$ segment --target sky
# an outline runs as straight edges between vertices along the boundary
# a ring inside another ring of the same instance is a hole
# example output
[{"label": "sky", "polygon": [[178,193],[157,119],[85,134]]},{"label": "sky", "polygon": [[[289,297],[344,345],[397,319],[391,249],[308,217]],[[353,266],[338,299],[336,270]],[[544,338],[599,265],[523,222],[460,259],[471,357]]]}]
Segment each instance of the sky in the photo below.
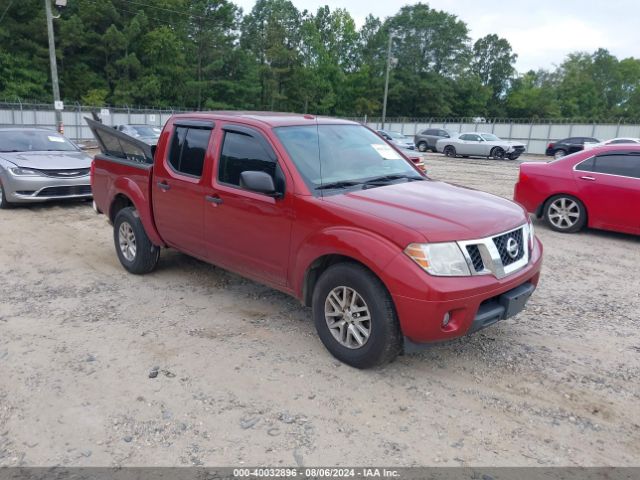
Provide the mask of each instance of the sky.
[{"label": "sky", "polygon": [[[560,64],[567,54],[577,51],[592,52],[601,47],[607,49],[620,59],[630,57],[640,58],[640,0],[528,0],[433,0],[425,2],[433,8],[456,15],[467,24],[473,41],[490,33],[495,33],[509,41],[518,57],[516,68],[520,73],[539,68],[551,69]],[[393,15],[404,5],[419,3],[414,1],[328,0],[291,0],[300,11],[305,9],[315,12],[319,6],[328,5],[331,9],[346,8],[360,27],[369,13],[382,18]],[[254,6],[256,0],[232,0],[247,12]]]}]

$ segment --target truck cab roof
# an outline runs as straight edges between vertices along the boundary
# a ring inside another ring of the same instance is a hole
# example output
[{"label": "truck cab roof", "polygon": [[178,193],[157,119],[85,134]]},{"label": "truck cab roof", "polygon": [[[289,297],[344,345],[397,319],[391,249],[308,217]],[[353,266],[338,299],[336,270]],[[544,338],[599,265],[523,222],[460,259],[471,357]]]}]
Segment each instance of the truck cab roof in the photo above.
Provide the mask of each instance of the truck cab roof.
[{"label": "truck cab roof", "polygon": [[284,126],[293,126],[313,124],[347,124],[358,125],[357,122],[347,120],[304,114],[271,112],[249,111],[213,111],[209,112],[198,112],[173,115],[173,119],[194,119],[226,121],[237,121],[254,125],[259,125],[270,128]]}]

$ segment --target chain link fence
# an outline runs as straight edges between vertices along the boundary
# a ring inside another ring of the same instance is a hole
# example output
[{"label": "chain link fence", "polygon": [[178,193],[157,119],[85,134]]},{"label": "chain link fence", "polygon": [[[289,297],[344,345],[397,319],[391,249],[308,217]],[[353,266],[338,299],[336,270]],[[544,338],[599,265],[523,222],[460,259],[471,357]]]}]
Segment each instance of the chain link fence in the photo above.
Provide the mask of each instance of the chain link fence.
[{"label": "chain link fence", "polygon": [[[527,152],[535,154],[544,154],[548,143],[564,138],[575,137],[587,137],[602,140],[619,137],[640,138],[640,120],[608,119],[521,119],[495,118],[487,119],[477,118],[387,118],[384,129],[400,132],[405,135],[412,136],[428,128],[443,128],[457,132],[471,132],[476,131],[492,133],[504,139],[521,141],[527,144]],[[92,112],[100,115],[104,124],[113,126],[121,124],[142,124],[161,127],[173,113],[189,111],[181,108],[101,107],[84,106],[77,103],[66,105],[62,115],[65,133],[68,137],[77,141],[85,141],[94,138],[83,117],[92,117]],[[15,102],[0,102],[0,126],[35,126],[56,129],[55,112],[51,104]],[[370,118],[364,117],[349,117],[349,119],[364,123],[375,129],[383,128],[381,118]]]}]

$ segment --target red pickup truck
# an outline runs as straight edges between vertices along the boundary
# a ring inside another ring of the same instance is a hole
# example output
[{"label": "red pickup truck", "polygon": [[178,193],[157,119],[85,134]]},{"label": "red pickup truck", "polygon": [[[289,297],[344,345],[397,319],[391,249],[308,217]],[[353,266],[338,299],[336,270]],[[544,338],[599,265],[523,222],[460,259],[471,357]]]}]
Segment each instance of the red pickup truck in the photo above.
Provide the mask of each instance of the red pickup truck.
[{"label": "red pickup truck", "polygon": [[319,338],[334,356],[353,367],[365,368],[391,361],[401,352],[413,351],[425,343],[454,339],[521,312],[539,280],[543,247],[534,234],[528,214],[517,204],[493,195],[432,180],[391,145],[365,126],[349,121],[292,114],[219,112],[175,115],[168,120],[155,149],[101,124],[89,121],[103,153],[93,160],[91,174],[95,208],[113,222],[115,248],[122,266],[136,275],[153,271],[163,247],[170,247],[291,294],[310,307]]}]

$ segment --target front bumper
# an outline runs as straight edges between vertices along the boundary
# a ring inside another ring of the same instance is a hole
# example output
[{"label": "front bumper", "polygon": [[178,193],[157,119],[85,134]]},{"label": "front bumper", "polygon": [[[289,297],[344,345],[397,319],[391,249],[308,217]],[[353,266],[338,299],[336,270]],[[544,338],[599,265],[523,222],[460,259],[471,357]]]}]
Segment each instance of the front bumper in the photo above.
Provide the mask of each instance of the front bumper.
[{"label": "front bumper", "polygon": [[3,179],[3,183],[6,197],[8,202],[15,203],[25,203],[47,201],[52,200],[92,198],[89,175],[71,178],[57,178],[42,176],[18,176],[7,174]]},{"label": "front bumper", "polygon": [[[397,288],[390,288],[403,334],[406,340],[405,345],[406,352],[414,344],[430,343],[454,339],[488,326],[503,318],[514,315],[523,308],[538,283],[542,262],[542,245],[536,237],[536,245],[532,252],[529,263],[522,269],[501,279],[488,275],[465,277],[433,277],[420,270],[410,277],[412,283],[410,296],[399,295]],[[399,257],[389,268],[407,273],[410,263],[405,264],[403,258]],[[449,322],[443,327],[445,315],[449,316]]]}]

